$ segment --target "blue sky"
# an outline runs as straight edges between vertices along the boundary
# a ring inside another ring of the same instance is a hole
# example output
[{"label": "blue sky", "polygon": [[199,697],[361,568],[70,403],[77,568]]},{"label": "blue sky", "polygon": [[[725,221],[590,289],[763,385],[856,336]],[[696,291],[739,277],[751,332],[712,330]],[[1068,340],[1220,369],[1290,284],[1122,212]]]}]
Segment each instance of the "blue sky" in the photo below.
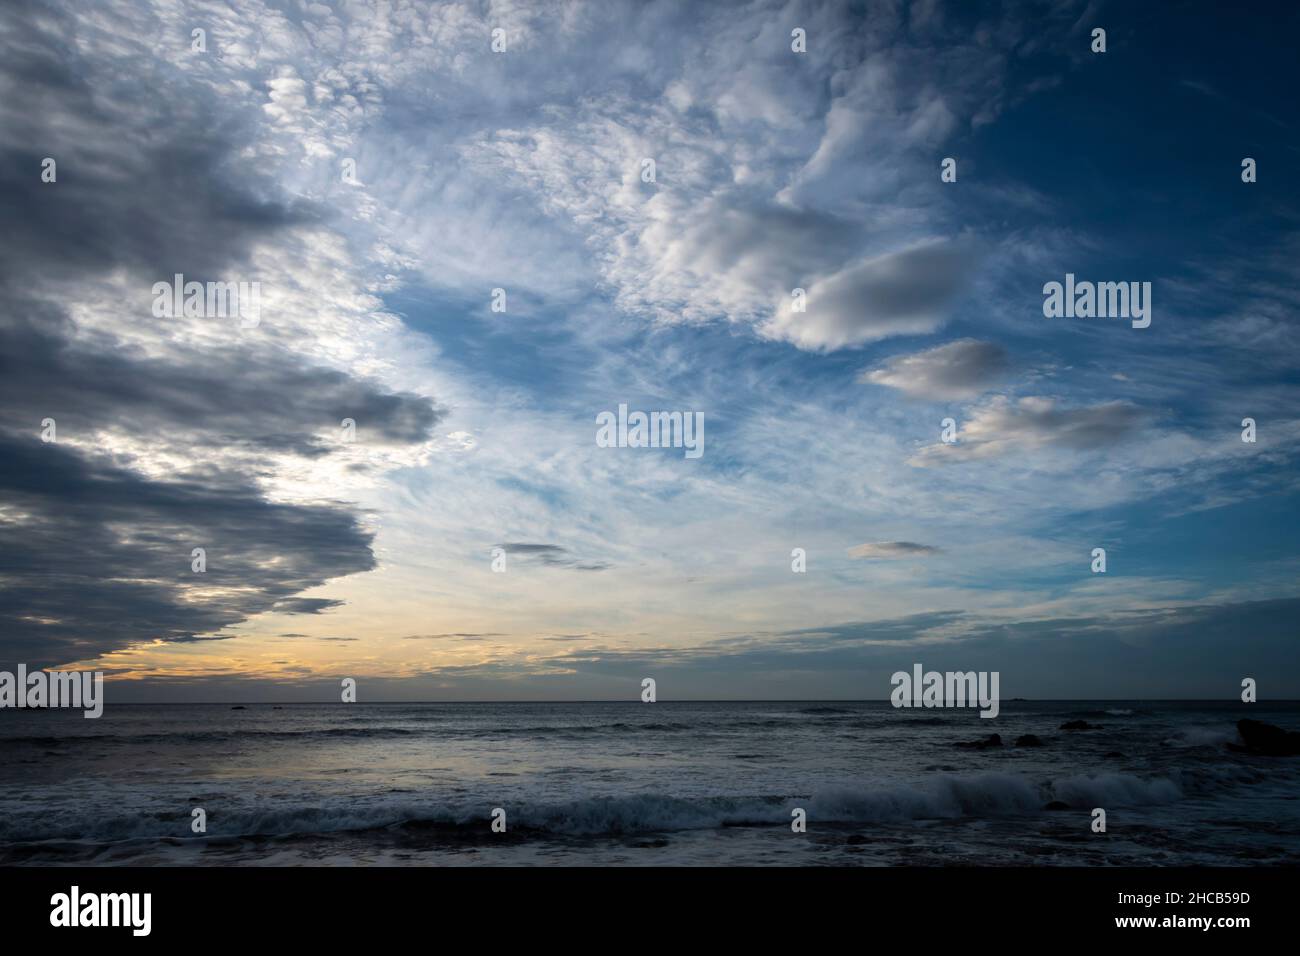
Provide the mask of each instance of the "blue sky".
[{"label": "blue sky", "polygon": [[[14,253],[2,284],[13,318],[5,351],[52,356],[39,381],[10,377],[5,434],[27,442],[47,413],[61,418],[58,450],[26,451],[4,528],[26,571],[11,578],[6,659],[105,667],[127,697],[322,697],[351,675],[376,699],[635,697],[643,676],[656,676],[661,697],[886,697],[893,670],[926,666],[1000,669],[1004,696],[1231,697],[1247,675],[1271,698],[1300,696],[1296,654],[1297,265],[1294,9],[1080,3],[215,4],[152,3],[54,6],[12,32],[6,79],[39,109],[5,105]],[[264,322],[249,331],[208,319],[141,320],[141,291],[173,272],[261,282]],[[1152,323],[1043,316],[1043,284],[1077,279],[1152,283]],[[706,450],[597,447],[596,415],[618,408],[703,413]],[[122,499],[68,513],[66,496],[108,477]],[[187,578],[189,544],[211,541],[215,578]],[[67,549],[78,538],[111,555],[86,572]],[[358,421],[355,445],[335,440],[342,415]],[[42,468],[89,483],[59,493]],[[59,182],[39,182],[45,155],[59,157]],[[67,611],[72,595],[98,610],[84,618]],[[1242,158],[1257,160],[1257,182],[1242,182]],[[1106,574],[1089,569],[1096,547],[1107,549]],[[1257,420],[1257,442],[1240,440],[1244,417]],[[791,30],[806,30],[807,52],[791,51]],[[957,181],[940,181],[944,158],[956,159]],[[957,443],[939,440],[943,419],[954,419]],[[1091,52],[1093,28],[1106,30],[1106,52]]]}]

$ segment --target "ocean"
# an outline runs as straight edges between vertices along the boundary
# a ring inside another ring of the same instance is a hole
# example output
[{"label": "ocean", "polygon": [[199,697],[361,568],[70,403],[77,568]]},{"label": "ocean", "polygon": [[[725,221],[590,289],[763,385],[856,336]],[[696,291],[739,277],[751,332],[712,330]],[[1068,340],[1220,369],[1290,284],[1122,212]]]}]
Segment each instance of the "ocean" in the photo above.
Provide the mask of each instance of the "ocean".
[{"label": "ocean", "polygon": [[[981,720],[976,710],[896,710],[887,702],[636,702],[516,703],[114,705],[93,721],[74,711],[0,711],[0,864],[156,865],[690,865],[1019,866],[1295,865],[1300,862],[1300,757],[1267,757],[1233,751],[1236,721],[1245,716],[1300,731],[1298,703],[1102,701],[1003,702],[1000,717]],[[1106,833],[1092,833],[1093,808],[1106,810]],[[1003,746],[960,746],[999,733]],[[806,811],[806,833],[792,830],[795,809]],[[193,833],[194,809],[203,810],[207,832]],[[493,811],[504,810],[505,832],[492,832]],[[1041,737],[1041,747],[1015,746],[1018,736]],[[1082,720],[1097,729],[1061,730],[1062,723]]]}]

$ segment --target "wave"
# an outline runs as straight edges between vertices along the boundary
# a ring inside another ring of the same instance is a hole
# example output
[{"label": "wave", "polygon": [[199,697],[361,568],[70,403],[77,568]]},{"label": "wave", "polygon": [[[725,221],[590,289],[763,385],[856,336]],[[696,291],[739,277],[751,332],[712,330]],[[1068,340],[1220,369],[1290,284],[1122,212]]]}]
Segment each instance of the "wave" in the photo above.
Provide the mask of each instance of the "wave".
[{"label": "wave", "polygon": [[[171,732],[138,734],[126,732],[79,733],[62,736],[0,736],[0,747],[52,747],[90,743],[96,744],[113,743],[129,744],[194,743],[252,740],[258,741],[327,739],[332,738],[376,739],[388,737],[429,736],[436,732],[400,726],[347,726],[296,730],[267,730],[232,727],[210,730],[180,730]],[[642,723],[621,721],[607,724],[579,725],[562,724],[519,726],[463,727],[442,732],[453,736],[474,738],[531,737],[537,738],[594,736],[631,732],[680,733],[706,733],[715,728],[682,722],[662,721]],[[781,722],[771,721],[762,726],[779,726]],[[727,729],[737,724],[723,724],[720,729]]]},{"label": "wave", "polygon": [[703,733],[713,729],[712,725],[665,721],[641,723],[619,721],[610,723],[568,725],[560,723],[545,725],[513,726],[499,726],[461,730],[462,735],[473,737],[493,737],[526,736],[531,737],[601,735],[613,732],[628,732],[647,731],[669,733],[686,732]]},{"label": "wave", "polygon": [[1190,747],[1221,747],[1225,744],[1232,742],[1240,743],[1241,739],[1235,728],[1229,729],[1219,727],[1193,726],[1176,731],[1161,742],[1167,746],[1172,745]]},{"label": "wave", "polygon": [[55,747],[70,739],[99,739],[88,735],[77,737],[25,736],[0,737],[0,745],[11,744],[16,744],[34,747]]},{"label": "wave", "polygon": [[1096,776],[1074,776],[1051,782],[1051,790],[1056,798],[1070,806],[1090,809],[1094,807],[1139,806],[1165,804],[1179,801],[1184,796],[1183,787],[1176,780],[1165,777],[1145,779],[1118,773],[1109,773]]},{"label": "wave", "polygon": [[304,738],[367,738],[416,735],[422,732],[400,727],[383,727],[367,728],[335,727],[318,729],[290,731],[279,730],[231,729],[208,731],[178,731],[167,733],[136,734],[130,733],[100,733],[72,734],[60,737],[36,736],[16,736],[0,737],[0,745],[48,747],[89,742],[93,743],[120,742],[131,744],[224,741],[246,738],[300,740]]},{"label": "wave", "polygon": [[[805,808],[810,821],[835,825],[904,824],[909,821],[1020,816],[1043,812],[1047,801],[1063,801],[1073,808],[1136,806],[1170,803],[1182,798],[1191,779],[1147,778],[1111,772],[1097,776],[1070,776],[1036,783],[1022,775],[988,774],[969,776],[939,774],[916,783],[877,787],[850,785],[829,786],[809,795],[711,796],[690,799],[666,794],[596,796],[551,803],[515,805],[499,798],[445,807],[418,801],[375,799],[325,805],[248,808],[223,812],[211,806],[205,838],[189,834],[189,809],[97,817],[93,824],[69,817],[57,822],[45,816],[21,820],[11,813],[0,819],[0,841],[7,844],[61,841],[100,843],[139,840],[184,841],[239,838],[274,838],[397,828],[436,831],[448,839],[478,839],[489,833],[491,808],[505,806],[511,833],[537,837],[589,837],[747,826],[789,826],[794,808]],[[1200,778],[1201,783],[1229,785],[1243,780]]]}]

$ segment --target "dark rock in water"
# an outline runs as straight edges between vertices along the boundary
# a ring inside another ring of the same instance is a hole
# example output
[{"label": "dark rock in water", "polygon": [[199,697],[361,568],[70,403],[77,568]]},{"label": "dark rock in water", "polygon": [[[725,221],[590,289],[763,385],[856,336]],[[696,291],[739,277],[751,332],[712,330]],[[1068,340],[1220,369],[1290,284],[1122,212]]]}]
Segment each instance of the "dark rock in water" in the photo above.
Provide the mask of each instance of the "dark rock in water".
[{"label": "dark rock in water", "polygon": [[866,836],[859,834],[851,834],[845,842],[849,845],[861,845],[870,842]]},{"label": "dark rock in water", "polygon": [[1035,735],[1031,734],[1026,734],[1017,738],[1016,743],[1016,747],[1036,747],[1044,745],[1043,741]]},{"label": "dark rock in water", "polygon": [[1088,730],[1103,729],[1100,725],[1091,724],[1083,720],[1076,720],[1074,721],[1069,721],[1061,725],[1060,730]]},{"label": "dark rock in water", "polygon": [[664,839],[654,839],[638,842],[631,845],[635,848],[660,848],[668,846],[669,842]]},{"label": "dark rock in water", "polygon": [[1002,746],[1002,740],[999,734],[994,733],[984,740],[964,742],[958,742],[955,746],[970,749],[986,749],[992,747],[998,747]]},{"label": "dark rock in water", "polygon": [[229,709],[236,710],[245,710],[246,708],[245,706],[239,705],[235,705],[237,706],[233,706]]},{"label": "dark rock in water", "polygon": [[1237,728],[1245,746],[1232,748],[1240,751],[1275,756],[1291,756],[1300,755],[1300,733],[1287,731],[1279,727],[1251,719],[1243,719],[1237,722]]},{"label": "dark rock in water", "polygon": [[1116,751],[1109,751],[1103,757],[1113,759],[1125,759],[1125,755],[1123,753]]},{"label": "dark rock in water", "polygon": [[1068,804],[1058,800],[1053,800],[1045,805],[1044,809],[1051,811],[1069,810],[1070,808]]}]

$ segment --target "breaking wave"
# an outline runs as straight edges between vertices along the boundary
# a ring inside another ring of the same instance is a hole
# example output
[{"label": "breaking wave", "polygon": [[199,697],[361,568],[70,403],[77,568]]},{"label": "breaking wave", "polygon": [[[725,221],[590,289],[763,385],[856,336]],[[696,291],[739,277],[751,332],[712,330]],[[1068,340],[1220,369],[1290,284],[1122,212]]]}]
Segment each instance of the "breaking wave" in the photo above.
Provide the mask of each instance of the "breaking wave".
[{"label": "breaking wave", "polygon": [[[555,836],[599,836],[746,826],[788,826],[793,808],[806,808],[810,819],[831,824],[892,824],[918,820],[1005,817],[1042,812],[1047,801],[1058,800],[1079,808],[1166,804],[1181,799],[1190,780],[1113,773],[1096,776],[1072,776],[1035,783],[1023,775],[989,774],[970,776],[939,774],[913,785],[873,787],[846,785],[825,788],[807,796],[713,796],[690,799],[655,793],[594,797],[513,807],[506,801],[511,832]],[[209,815],[207,838],[276,837],[401,827],[438,829],[473,837],[488,831],[489,811],[498,801],[478,801],[453,807],[429,805],[407,799],[331,805],[248,808]],[[7,842],[70,841],[107,842],[188,837],[188,808],[164,813],[103,816],[87,827],[71,819],[32,818],[0,820],[0,838]],[[1204,778],[1206,782],[1227,784],[1241,781]]]}]

